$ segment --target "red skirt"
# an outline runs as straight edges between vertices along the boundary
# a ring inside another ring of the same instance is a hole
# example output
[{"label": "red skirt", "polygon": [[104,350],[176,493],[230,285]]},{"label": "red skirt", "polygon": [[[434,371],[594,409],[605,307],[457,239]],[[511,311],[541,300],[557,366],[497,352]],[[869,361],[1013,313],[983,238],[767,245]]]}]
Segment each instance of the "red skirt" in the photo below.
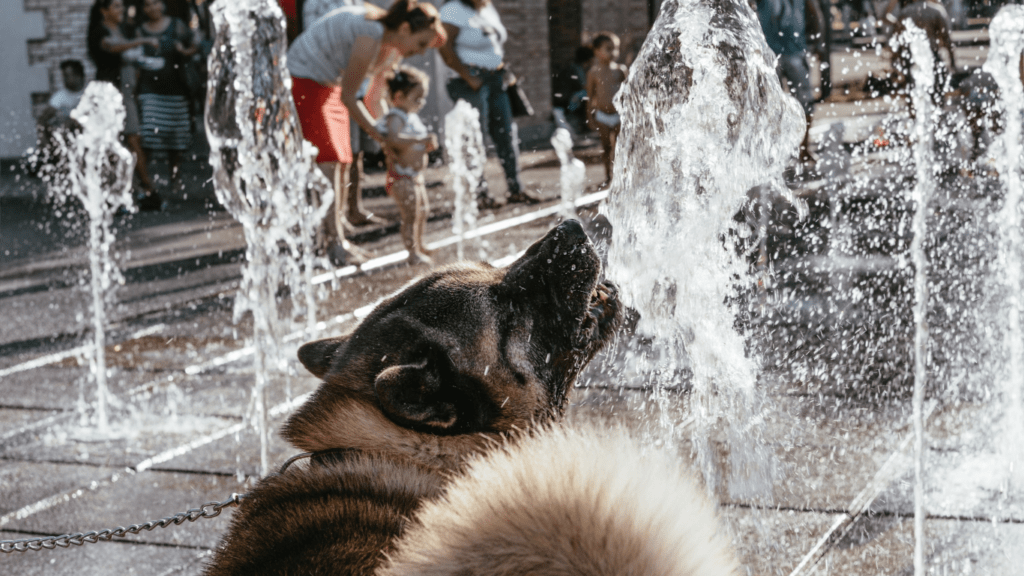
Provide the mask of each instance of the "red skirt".
[{"label": "red skirt", "polygon": [[341,101],[341,87],[326,87],[312,80],[292,77],[292,92],[304,138],[320,150],[315,162],[338,162],[348,164],[352,164],[351,140],[348,109]]}]

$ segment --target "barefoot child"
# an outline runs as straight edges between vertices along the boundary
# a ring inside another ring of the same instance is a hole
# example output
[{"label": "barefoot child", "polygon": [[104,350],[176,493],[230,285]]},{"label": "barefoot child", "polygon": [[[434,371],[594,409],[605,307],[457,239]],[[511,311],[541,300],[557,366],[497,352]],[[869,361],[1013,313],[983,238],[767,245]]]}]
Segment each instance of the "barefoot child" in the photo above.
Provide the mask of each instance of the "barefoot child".
[{"label": "barefoot child", "polygon": [[426,165],[428,152],[438,148],[437,136],[429,133],[417,114],[424,104],[429,80],[426,74],[412,67],[401,66],[387,82],[391,98],[392,107],[381,120],[380,130],[385,136],[385,143],[392,151],[388,155],[387,192],[396,202],[400,210],[402,240],[409,253],[409,264],[432,263],[422,239],[429,210],[424,177],[420,172]]},{"label": "barefoot child", "polygon": [[627,76],[627,68],[615,61],[618,57],[620,40],[615,34],[609,32],[598,35],[593,41],[594,63],[587,74],[586,90],[588,99],[588,115],[592,126],[597,127],[603,147],[603,157],[606,174],[606,180],[602,187],[611,183],[614,158],[614,151],[620,127],[620,118],[612,100]]}]

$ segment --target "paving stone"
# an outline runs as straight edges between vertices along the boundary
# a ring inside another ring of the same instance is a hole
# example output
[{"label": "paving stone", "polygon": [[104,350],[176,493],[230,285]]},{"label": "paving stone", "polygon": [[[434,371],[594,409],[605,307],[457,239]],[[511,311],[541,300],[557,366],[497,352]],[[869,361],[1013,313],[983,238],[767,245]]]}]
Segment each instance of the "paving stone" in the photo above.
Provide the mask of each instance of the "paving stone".
[{"label": "paving stone", "polygon": [[[0,517],[51,496],[87,486],[94,482],[110,478],[118,469],[110,467],[85,466],[74,463],[63,464],[42,462],[28,462],[21,460],[0,460]],[[11,524],[8,520],[0,529]]]},{"label": "paving stone", "polygon": [[[40,511],[26,518],[12,520],[3,528],[10,530],[57,534],[83,532],[142,523],[162,518],[197,507],[207,502],[227,500],[233,492],[244,493],[249,486],[231,477],[149,471],[136,474],[120,474],[117,480],[100,482],[98,487],[60,505]],[[231,511],[226,511],[218,517],[175,525],[126,537],[134,541],[205,548],[213,548],[230,522]]]},{"label": "paving stone", "polygon": [[[209,551],[169,546],[157,546],[126,542],[101,542],[82,546],[0,555],[0,573],[23,576],[79,576],[83,574],[136,574],[150,576],[199,576],[202,572],[202,567],[209,557]],[[8,540],[33,538],[37,535],[0,531],[0,539]]]}]

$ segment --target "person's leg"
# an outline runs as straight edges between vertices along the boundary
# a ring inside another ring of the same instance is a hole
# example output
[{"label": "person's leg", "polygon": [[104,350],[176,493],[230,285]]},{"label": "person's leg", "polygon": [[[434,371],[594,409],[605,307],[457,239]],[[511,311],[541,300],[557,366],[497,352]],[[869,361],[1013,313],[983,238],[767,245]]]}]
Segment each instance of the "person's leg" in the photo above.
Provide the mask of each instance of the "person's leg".
[{"label": "person's leg", "polygon": [[135,171],[138,176],[144,190],[150,192],[154,192],[154,186],[149,175],[147,161],[147,156],[142,146],[139,134],[125,134],[125,141],[129,149],[135,156],[136,160]]},{"label": "person's leg", "polygon": [[[446,86],[449,95],[453,101],[464,100],[476,109],[479,115],[481,135],[487,132],[488,98],[489,88],[485,83],[480,89],[475,91],[461,78],[456,78],[449,81]],[[500,205],[495,199],[490,196],[486,180],[482,180],[476,192],[478,201],[481,208],[491,208]]]},{"label": "person's leg", "polygon": [[598,131],[602,147],[602,161],[605,169],[606,179],[599,187],[602,188],[610,184],[612,176],[612,146],[611,129],[598,120]]},{"label": "person's leg", "polygon": [[347,203],[346,207],[347,213],[347,219],[352,225],[359,226],[369,223],[369,215],[364,212],[361,205],[361,188],[363,151],[353,151],[353,162],[350,166],[348,173],[348,178]]},{"label": "person's leg", "polygon": [[399,210],[401,220],[400,225],[400,233],[403,243],[408,253],[408,259],[411,264],[426,261],[425,255],[420,252],[418,248],[416,233],[417,223],[417,200],[416,188],[414,179],[406,177],[398,177],[390,179],[389,191]]},{"label": "person's leg", "polygon": [[612,179],[615,160],[615,153],[617,144],[617,140],[621,127],[621,122],[610,130],[610,149],[609,147],[610,162],[612,170],[607,172],[608,180],[610,185]]},{"label": "person's leg", "polygon": [[805,113],[805,131],[800,150],[800,158],[802,162],[813,161],[809,147],[809,131],[813,118],[813,88],[810,81],[810,71],[806,61],[806,55],[802,52],[797,54],[783,55],[779,58],[779,64],[783,76],[788,80],[790,93],[797,99]]},{"label": "person's leg", "polygon": [[423,174],[417,176],[415,180],[416,204],[415,238],[418,250],[422,253],[429,256],[434,252],[427,249],[423,237],[425,233],[426,224],[429,212],[429,202]]},{"label": "person's leg", "polygon": [[516,144],[513,140],[512,119],[511,105],[502,83],[502,71],[486,74],[485,84],[481,91],[487,90],[486,94],[488,115],[486,119],[488,131],[495,146],[507,181],[510,201],[537,201],[523,193],[519,173]]},{"label": "person's leg", "polygon": [[176,150],[168,150],[169,172],[169,178],[172,184],[179,177],[180,167],[180,161],[181,153]]},{"label": "person's leg", "polygon": [[337,191],[345,189],[344,176],[347,166],[338,162],[321,162],[316,165],[326,176],[334,191],[334,198],[324,220],[324,224],[329,238],[340,239],[345,235],[351,232],[351,226],[344,214],[345,198]]}]

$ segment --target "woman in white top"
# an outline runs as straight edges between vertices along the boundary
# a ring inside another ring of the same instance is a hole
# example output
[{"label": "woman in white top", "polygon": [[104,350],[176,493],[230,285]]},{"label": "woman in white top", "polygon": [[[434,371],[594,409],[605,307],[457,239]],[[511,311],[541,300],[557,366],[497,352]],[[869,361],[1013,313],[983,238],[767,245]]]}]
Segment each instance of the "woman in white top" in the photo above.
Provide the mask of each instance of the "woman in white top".
[{"label": "woman in white top", "polygon": [[459,76],[448,82],[447,89],[453,101],[466,100],[479,111],[482,131],[489,133],[494,143],[505,174],[509,190],[509,202],[538,202],[535,198],[528,196],[522,188],[519,176],[518,160],[512,133],[512,113],[504,82],[504,43],[509,37],[491,0],[450,0],[440,9],[440,17],[449,40],[439,50],[444,62]]},{"label": "woman in white top", "polygon": [[347,225],[344,214],[346,203],[343,176],[352,160],[349,119],[354,120],[374,141],[383,142],[383,137],[375,126],[375,121],[357,94],[364,79],[370,76],[377,83],[402,57],[423,53],[429,46],[442,44],[444,31],[432,5],[411,0],[397,0],[386,12],[369,4],[335,9],[311,24],[297,37],[288,50],[287,61],[292,80],[292,91],[304,137],[320,149],[316,162],[334,184],[336,195],[335,208],[326,221],[328,234],[340,239]]}]

